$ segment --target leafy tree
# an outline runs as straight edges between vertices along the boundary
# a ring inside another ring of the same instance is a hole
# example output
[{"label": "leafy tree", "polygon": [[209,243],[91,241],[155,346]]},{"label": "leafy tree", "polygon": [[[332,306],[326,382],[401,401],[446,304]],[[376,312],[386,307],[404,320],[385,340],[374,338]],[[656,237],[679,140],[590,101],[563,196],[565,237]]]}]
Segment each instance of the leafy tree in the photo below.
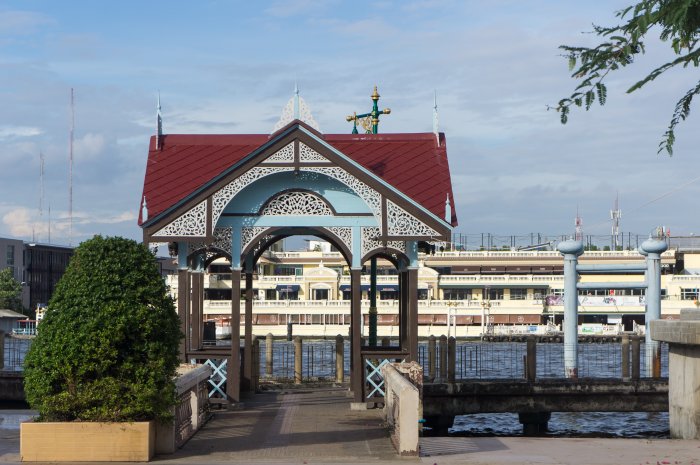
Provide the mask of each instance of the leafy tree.
[{"label": "leafy tree", "polygon": [[175,399],[174,375],[178,362],[178,346],[181,335],[173,301],[168,295],[152,254],[142,245],[125,238],[96,236],[77,247],[64,275],[57,285],[38,333],[25,359],[25,391],[29,404],[39,411],[41,421],[138,421],[169,418]]},{"label": "leafy tree", "polygon": [[[674,58],[659,66],[629,88],[626,93],[631,93],[657,78],[665,72],[676,67],[700,66],[700,0],[643,0],[616,13],[617,17],[626,22],[616,26],[604,27],[594,25],[594,33],[604,40],[593,48],[564,45],[560,47],[566,52],[572,77],[581,81],[569,97],[561,99],[555,109],[560,113],[561,123],[566,124],[572,104],[589,110],[596,101],[602,106],[606,103],[607,93],[605,81],[609,73],[631,65],[637,55],[645,54],[645,41],[648,35],[658,32],[661,40],[669,43]],[[672,156],[676,126],[689,116],[693,98],[700,93],[700,80],[697,84],[689,89],[677,103],[668,127],[659,144],[658,153],[665,151]]]},{"label": "leafy tree", "polygon": [[7,309],[20,312],[24,311],[21,301],[22,285],[14,277],[13,272],[11,268],[6,268],[0,271],[0,309]]}]

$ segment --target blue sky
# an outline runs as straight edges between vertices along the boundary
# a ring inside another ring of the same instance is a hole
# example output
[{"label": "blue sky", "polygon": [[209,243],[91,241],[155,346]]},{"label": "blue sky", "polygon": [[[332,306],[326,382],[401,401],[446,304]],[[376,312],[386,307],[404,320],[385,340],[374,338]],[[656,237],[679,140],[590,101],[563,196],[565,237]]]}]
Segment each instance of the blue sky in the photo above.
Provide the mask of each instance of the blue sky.
[{"label": "blue sky", "polygon": [[[700,193],[697,119],[694,115],[679,129],[674,158],[655,153],[677,98],[698,79],[696,68],[672,73],[632,96],[623,93],[637,77],[665,59],[665,46],[650,42],[648,55],[609,81],[608,105],[591,112],[575,112],[565,127],[547,107],[569,93],[575,84],[557,47],[561,44],[592,44],[591,23],[610,24],[625,1],[345,1],[295,0],[272,2],[226,1],[0,1],[0,235],[46,241],[49,203],[52,217],[52,242],[68,243],[68,146],[70,87],[75,89],[75,139],[73,244],[96,233],[141,238],[136,222],[149,137],[155,131],[155,100],[161,91],[165,133],[269,133],[297,82],[323,133],[346,133],[351,129],[344,115],[369,109],[372,86],[378,84],[383,105],[393,110],[381,123],[381,132],[426,132],[432,129],[433,90],[437,90],[441,130],[446,133],[461,233],[571,234],[577,206],[587,234],[609,233],[608,213],[619,191],[623,232],[647,233],[658,225],[667,225],[674,234],[700,233],[697,202]],[[45,155],[45,199],[43,217],[39,217],[39,152]]]}]

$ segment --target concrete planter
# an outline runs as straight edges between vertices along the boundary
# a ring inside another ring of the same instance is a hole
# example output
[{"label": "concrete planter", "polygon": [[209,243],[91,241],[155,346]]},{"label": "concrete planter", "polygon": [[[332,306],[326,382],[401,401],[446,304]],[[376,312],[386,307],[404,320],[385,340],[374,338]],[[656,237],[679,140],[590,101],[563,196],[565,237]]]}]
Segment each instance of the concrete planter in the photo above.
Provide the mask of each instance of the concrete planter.
[{"label": "concrete planter", "polygon": [[22,461],[51,462],[90,462],[113,461],[117,462],[148,461],[154,456],[155,436],[155,426],[153,422],[115,423],[89,422],[28,422],[21,424],[20,435],[20,455]]}]

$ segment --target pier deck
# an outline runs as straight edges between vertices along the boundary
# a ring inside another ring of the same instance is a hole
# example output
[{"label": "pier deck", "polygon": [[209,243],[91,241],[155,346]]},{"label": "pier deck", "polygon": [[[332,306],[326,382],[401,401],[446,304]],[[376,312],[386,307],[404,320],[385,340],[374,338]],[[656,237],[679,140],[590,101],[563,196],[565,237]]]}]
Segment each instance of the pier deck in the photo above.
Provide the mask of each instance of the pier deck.
[{"label": "pier deck", "polygon": [[[282,393],[262,393],[247,401],[245,409],[235,411],[215,410],[213,417],[184,447],[172,455],[157,456],[153,462],[172,464],[325,464],[329,463],[372,464],[438,464],[443,465],[468,463],[474,465],[538,464],[589,465],[667,463],[678,465],[697,465],[700,461],[700,442],[662,439],[616,439],[504,438],[489,437],[477,438],[441,437],[421,439],[422,457],[400,457],[395,454],[387,433],[383,426],[379,410],[353,411],[349,409],[350,398],[345,390],[308,388]],[[19,463],[19,430],[0,429],[0,463]]]}]

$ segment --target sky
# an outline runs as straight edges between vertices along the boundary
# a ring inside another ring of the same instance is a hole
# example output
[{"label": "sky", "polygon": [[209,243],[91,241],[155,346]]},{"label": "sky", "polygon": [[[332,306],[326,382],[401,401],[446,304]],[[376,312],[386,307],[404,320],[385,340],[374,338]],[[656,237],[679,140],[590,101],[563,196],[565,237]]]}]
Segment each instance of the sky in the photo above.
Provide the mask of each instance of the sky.
[{"label": "sky", "polygon": [[[445,132],[459,223],[456,233],[518,235],[536,232],[552,235],[573,234],[577,209],[586,235],[610,234],[610,211],[618,194],[623,232],[645,234],[662,224],[674,235],[700,234],[697,200],[700,196],[700,134],[695,114],[678,128],[674,156],[656,153],[678,98],[697,82],[697,68],[674,71],[629,96],[624,91],[646,73],[669,58],[670,45],[650,39],[646,56],[608,80],[608,103],[589,112],[573,111],[567,125],[560,125],[558,113],[546,109],[576,87],[558,45],[593,45],[592,24],[615,25],[614,12],[629,4],[625,1],[462,1],[414,0],[399,1],[285,0],[266,2],[212,0],[90,1],[0,1],[0,236],[48,243],[50,207],[51,243],[75,244],[96,234],[142,238],[137,222],[149,137],[156,131],[156,98],[160,92],[164,133],[270,133],[297,83],[323,133],[350,133],[345,115],[370,110],[372,86],[379,85],[380,105],[393,111],[381,119],[380,132],[432,132],[433,97],[437,94],[440,130]],[[70,90],[74,91],[73,223],[69,221],[69,136],[71,125]],[[44,196],[41,202],[41,154],[44,158]]]}]

